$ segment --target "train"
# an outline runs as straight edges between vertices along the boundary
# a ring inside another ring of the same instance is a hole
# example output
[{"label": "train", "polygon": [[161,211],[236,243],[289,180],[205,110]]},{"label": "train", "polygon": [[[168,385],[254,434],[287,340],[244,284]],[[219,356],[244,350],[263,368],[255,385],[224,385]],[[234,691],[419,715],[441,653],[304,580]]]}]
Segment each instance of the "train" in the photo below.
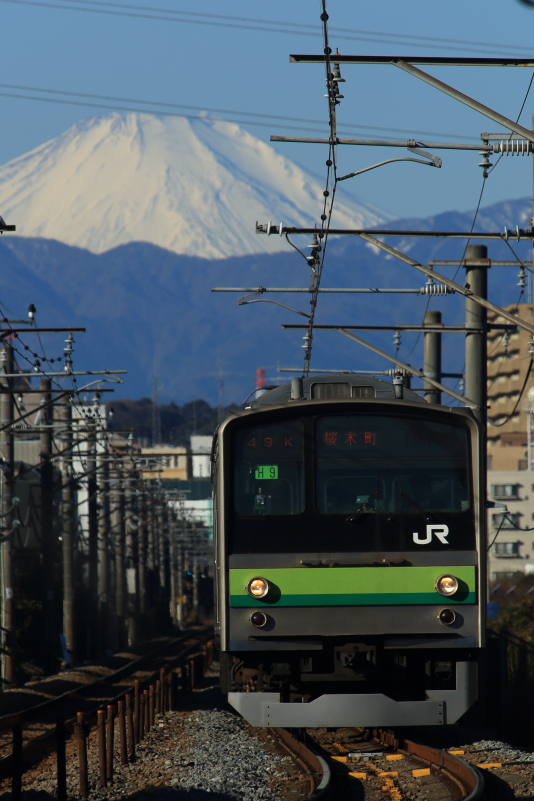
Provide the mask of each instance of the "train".
[{"label": "train", "polygon": [[485,637],[486,503],[483,430],[470,408],[429,404],[397,376],[392,381],[342,374],[291,379],[290,383],[270,389],[241,410],[232,412],[215,433],[213,451],[216,636],[220,652],[221,686],[232,706],[254,727],[414,726],[455,724],[474,704],[478,695],[478,670]]}]

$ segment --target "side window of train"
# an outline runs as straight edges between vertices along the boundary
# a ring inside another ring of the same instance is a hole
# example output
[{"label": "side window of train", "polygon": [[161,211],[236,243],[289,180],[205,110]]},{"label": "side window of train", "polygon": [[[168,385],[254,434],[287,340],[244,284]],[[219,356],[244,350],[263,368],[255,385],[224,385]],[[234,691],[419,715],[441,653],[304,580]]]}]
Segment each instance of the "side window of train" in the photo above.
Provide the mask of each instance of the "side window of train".
[{"label": "side window of train", "polygon": [[304,512],[304,427],[300,421],[288,421],[281,423],[275,423],[243,429],[236,433],[234,444],[234,500],[236,513],[245,516],[268,515],[293,515]]}]

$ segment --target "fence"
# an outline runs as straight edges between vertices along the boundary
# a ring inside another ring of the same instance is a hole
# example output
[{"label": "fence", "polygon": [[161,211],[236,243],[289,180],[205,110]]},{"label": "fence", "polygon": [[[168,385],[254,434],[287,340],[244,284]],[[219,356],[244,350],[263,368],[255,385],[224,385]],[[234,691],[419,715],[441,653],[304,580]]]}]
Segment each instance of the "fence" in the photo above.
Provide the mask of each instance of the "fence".
[{"label": "fence", "polygon": [[[112,782],[118,756],[120,767],[136,761],[136,747],[151,730],[158,715],[177,709],[181,698],[193,691],[196,683],[205,673],[213,659],[213,646],[210,641],[201,651],[167,674],[161,667],[159,679],[144,687],[140,680],[135,680],[133,690],[89,715],[83,712],[78,713],[73,728],[77,749],[79,772],[79,795],[83,798],[89,798],[89,775],[88,738],[96,733],[97,742],[99,787],[105,787]],[[13,735],[11,761],[12,791],[11,796],[12,801],[21,801],[24,771],[29,769],[23,758],[23,729],[20,721],[13,725]],[[55,730],[55,741],[57,784],[57,801],[67,801],[67,765],[66,754],[67,726],[64,718],[57,718]],[[115,749],[115,734],[118,728],[119,749]]]}]

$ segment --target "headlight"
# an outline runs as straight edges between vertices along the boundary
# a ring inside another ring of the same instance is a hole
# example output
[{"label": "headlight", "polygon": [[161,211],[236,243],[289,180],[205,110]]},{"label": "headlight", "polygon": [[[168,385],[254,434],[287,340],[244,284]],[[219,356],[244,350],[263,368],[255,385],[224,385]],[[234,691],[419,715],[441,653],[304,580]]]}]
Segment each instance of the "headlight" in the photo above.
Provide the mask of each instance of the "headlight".
[{"label": "headlight", "polygon": [[269,590],[269,586],[268,581],[262,578],[258,577],[250,580],[247,585],[247,591],[251,597],[256,598],[262,598],[266,596]]},{"label": "headlight", "polygon": [[449,597],[453,595],[457,592],[459,586],[458,581],[454,576],[448,575],[441,575],[436,581],[434,586],[437,592],[446,597]]}]

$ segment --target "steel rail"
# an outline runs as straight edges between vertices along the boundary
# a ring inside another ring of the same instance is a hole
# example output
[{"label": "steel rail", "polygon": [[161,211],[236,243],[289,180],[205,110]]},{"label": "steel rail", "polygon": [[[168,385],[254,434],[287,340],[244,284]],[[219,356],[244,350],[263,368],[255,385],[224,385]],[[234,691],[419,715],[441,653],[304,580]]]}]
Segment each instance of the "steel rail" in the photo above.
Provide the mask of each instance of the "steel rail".
[{"label": "steel rail", "polygon": [[[30,708],[26,711],[41,709],[46,706],[65,699],[65,697],[79,695],[81,689],[92,687],[97,684],[102,683],[132,666],[159,653],[181,641],[196,634],[199,635],[196,640],[184,649],[171,660],[167,666],[178,664],[201,644],[203,640],[208,640],[212,635],[212,629],[206,629],[201,632],[195,631],[189,631],[174,640],[120,668],[112,674],[63,694],[44,703]],[[27,742],[22,749],[22,759],[26,761],[48,748],[56,736],[57,732],[57,725],[52,725],[48,730]],[[0,780],[4,779],[10,775],[14,753],[11,752],[0,758]],[[106,705],[114,703],[132,691],[132,685],[122,686],[120,692],[104,702]],[[141,686],[153,680],[159,676],[159,671],[153,671],[150,675],[140,679]],[[67,719],[64,723],[65,731],[68,732],[72,731],[77,717]],[[86,718],[91,718],[104,705],[101,700],[97,705],[86,713]],[[7,718],[16,716],[4,716],[0,721],[4,721]],[[19,713],[19,719],[18,723],[25,713]]]},{"label": "steel rail", "polygon": [[185,633],[160,645],[155,649],[127,663],[111,673],[49,699],[29,707],[21,712],[0,716],[0,731],[17,723],[31,722],[31,715],[51,708],[55,705],[71,697],[83,695],[87,691],[102,683],[111,683],[129,672],[133,672],[144,661],[156,656],[166,649],[183,641],[188,636],[192,636],[190,631]]},{"label": "steel rail", "polygon": [[379,729],[370,730],[374,739],[385,745],[393,747],[407,755],[413,756],[427,763],[439,772],[444,774],[458,786],[462,794],[456,801],[477,801],[483,797],[484,791],[484,780],[480,771],[475,767],[464,760],[445,751],[431,747],[397,735],[391,731]]},{"label": "steel rail", "polygon": [[289,730],[282,728],[274,727],[272,730],[283,746],[304,768],[310,777],[313,787],[311,794],[306,797],[305,801],[318,801],[329,798],[331,794],[332,775],[328,763],[308,746],[294,737]]}]

